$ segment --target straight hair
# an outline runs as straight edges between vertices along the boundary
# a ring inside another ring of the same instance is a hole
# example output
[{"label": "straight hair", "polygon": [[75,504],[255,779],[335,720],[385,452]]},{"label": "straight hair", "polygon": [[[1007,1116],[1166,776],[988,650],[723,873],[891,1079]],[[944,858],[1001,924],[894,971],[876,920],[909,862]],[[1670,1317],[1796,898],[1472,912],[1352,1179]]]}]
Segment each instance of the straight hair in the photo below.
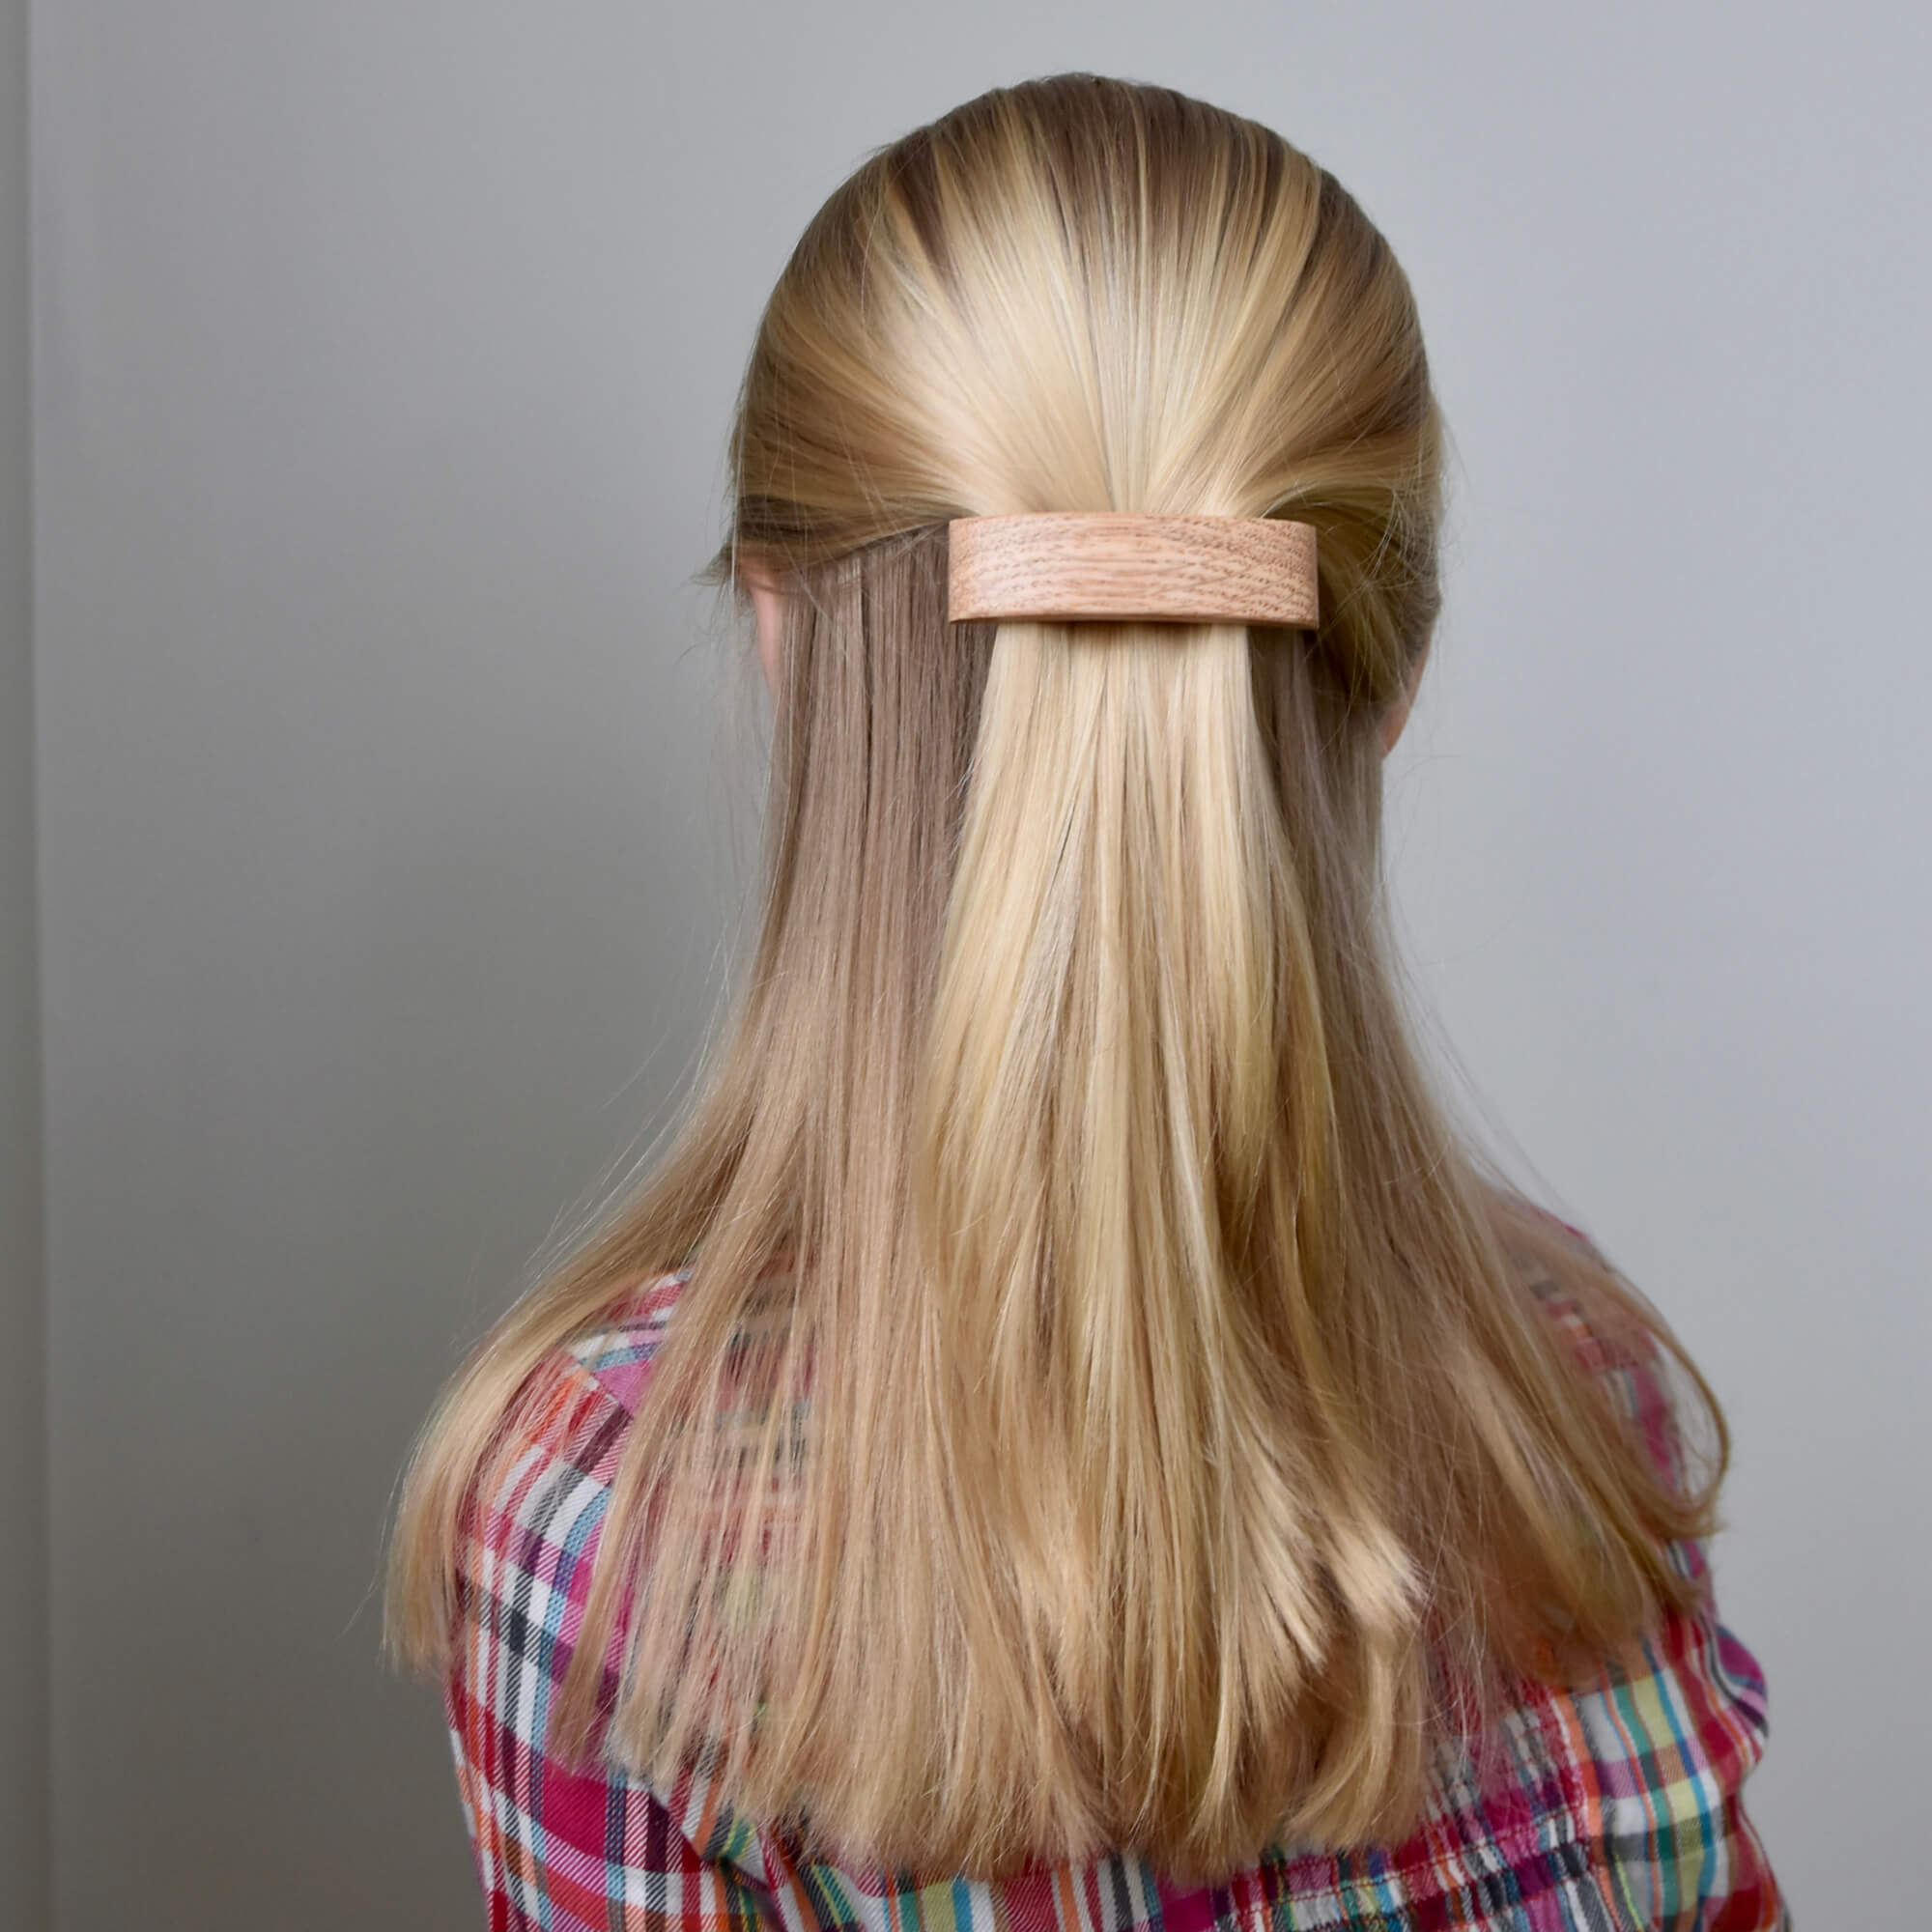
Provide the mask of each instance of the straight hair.
[{"label": "straight hair", "polygon": [[[606,1751],[662,1789],[699,1759],[735,1808],[830,1857],[983,1878],[1127,1848],[1178,1878],[1222,1878],[1286,1836],[1356,1843],[1414,1822],[1443,1727],[1481,1727],[1516,1680],[1577,1681],[1693,1595],[1665,1546],[1709,1531],[1729,1443],[1711,1391],[1657,1311],[1597,1254],[1510,1189],[1435,1098],[1399,1000],[1381,882],[1381,735],[1426,653],[1437,611],[1442,432],[1411,291],[1385,240],[1336,180],[1269,128],[1168,89],[1073,73],[993,90],[869,156],[810,222],[764,310],[732,424],[733,513],[713,582],[757,567],[786,588],[759,921],[716,1049],[645,1181],[495,1324],[444,1391],[408,1467],[391,1548],[386,1641],[399,1662],[450,1668],[465,1529],[536,1366],[667,1271],[686,1275],[611,1484],[585,1617],[551,1719],[551,1748]],[[1314,627],[946,621],[947,519],[1093,508],[1294,518],[1318,528],[1321,621]],[[1675,1359],[1716,1432],[1707,1480],[1670,1481],[1541,1305],[1532,1277],[1582,1308],[1606,1348]],[[620,1614],[630,1618],[617,1694],[600,1701],[601,1666]]]}]

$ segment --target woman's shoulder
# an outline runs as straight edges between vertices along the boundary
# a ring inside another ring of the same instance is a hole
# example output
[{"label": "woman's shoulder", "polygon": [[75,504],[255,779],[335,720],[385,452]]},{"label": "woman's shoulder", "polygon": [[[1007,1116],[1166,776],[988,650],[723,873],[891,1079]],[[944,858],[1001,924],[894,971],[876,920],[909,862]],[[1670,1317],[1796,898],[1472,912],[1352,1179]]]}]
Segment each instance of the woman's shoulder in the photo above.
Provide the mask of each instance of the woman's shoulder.
[{"label": "woman's shoulder", "polygon": [[1651,1463],[1669,1488],[1681,1492],[1693,1481],[1699,1425],[1688,1379],[1662,1339],[1662,1321],[1642,1294],[1584,1230],[1518,1196],[1503,1203],[1506,1246],[1535,1305],[1585,1377],[1639,1437]]},{"label": "woman's shoulder", "polygon": [[499,1555],[514,1536],[555,1535],[561,1522],[579,1524],[595,1516],[612,1480],[626,1427],[634,1414],[685,1274],[655,1273],[627,1286],[594,1325],[552,1347],[525,1375],[496,1428],[492,1452],[477,1465],[471,1541]]},{"label": "woman's shoulder", "polygon": [[554,1351],[557,1367],[595,1385],[627,1412],[634,1413],[652,1361],[662,1342],[674,1305],[691,1271],[681,1269],[648,1274],[630,1287],[597,1324],[562,1345]]},{"label": "woman's shoulder", "polygon": [[[627,1434],[687,1270],[639,1278],[593,1326],[550,1349],[524,1378],[476,1477],[459,1557],[458,1627],[443,1686],[444,1716],[474,1866],[495,1925],[572,1928],[605,1924],[605,1900],[665,1894],[715,1902],[717,1932],[755,1919],[747,1901],[765,1880],[763,1836],[724,1804],[693,1767],[668,1791],[636,1778],[595,1748],[586,1764],[556,1757],[548,1719],[582,1633],[605,1517]],[[605,1709],[621,1669],[630,1619],[620,1605],[603,1662]],[[668,1920],[640,1907],[622,1924],[662,1926]],[[712,1920],[686,1915],[692,1932],[708,1932]]]},{"label": "woman's shoulder", "polygon": [[457,1567],[468,1633],[502,1626],[508,1608],[538,1604],[555,1634],[574,1640],[610,1495],[631,1423],[684,1276],[661,1272],[632,1283],[594,1325],[550,1348],[528,1370],[495,1425],[488,1448],[476,1464],[464,1513]]}]

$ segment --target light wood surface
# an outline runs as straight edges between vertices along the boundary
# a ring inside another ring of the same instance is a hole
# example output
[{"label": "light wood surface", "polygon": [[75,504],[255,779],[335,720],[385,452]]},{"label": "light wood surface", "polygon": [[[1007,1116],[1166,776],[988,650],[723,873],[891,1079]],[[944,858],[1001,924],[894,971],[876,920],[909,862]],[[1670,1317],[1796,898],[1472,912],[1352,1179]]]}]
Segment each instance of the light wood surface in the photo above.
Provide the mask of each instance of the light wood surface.
[{"label": "light wood surface", "polygon": [[1312,526],[1281,520],[1113,512],[1031,514],[956,519],[949,524],[949,621],[1006,618],[1061,621],[1248,622],[1311,628],[1317,621],[1316,532]]}]

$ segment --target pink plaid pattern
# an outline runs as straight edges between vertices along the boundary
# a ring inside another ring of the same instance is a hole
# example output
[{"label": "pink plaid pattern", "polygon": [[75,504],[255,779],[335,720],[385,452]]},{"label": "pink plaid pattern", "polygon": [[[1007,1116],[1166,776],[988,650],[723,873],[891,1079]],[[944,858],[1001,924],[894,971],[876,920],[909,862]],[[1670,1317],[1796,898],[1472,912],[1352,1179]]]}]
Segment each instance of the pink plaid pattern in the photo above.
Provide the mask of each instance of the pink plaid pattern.
[{"label": "pink plaid pattern", "polygon": [[[1706,1586],[1699,1613],[1670,1615],[1647,1645],[1640,1674],[1608,1668],[1587,1691],[1564,1693],[1527,1685],[1481,1775],[1463,1749],[1443,1747],[1425,1822],[1403,1843],[1328,1849],[1279,1846],[1225,1886],[1179,1891],[1135,1857],[1032,1869],[1009,1883],[913,1884],[876,1866],[857,1870],[806,1861],[795,1844],[734,1814],[695,1768],[667,1791],[646,1787],[608,1761],[594,1776],[566,1770],[546,1753],[547,1716],[578,1634],[611,1473],[683,1276],[645,1281],[610,1325],[553,1352],[526,1380],[504,1446],[480,1488],[465,1555],[460,1641],[444,1698],[461,1803],[492,1932],[734,1932],[756,1925],[885,1932],[1636,1932],[1636,1928],[1790,1932],[1791,1920],[1740,1793],[1768,1738],[1765,1680],[1751,1653],[1717,1618],[1704,1548],[1676,1545],[1672,1559]],[[1603,1378],[1665,1468],[1677,1467],[1669,1393],[1657,1364],[1616,1357],[1548,1280],[1536,1285],[1545,1309]]]}]

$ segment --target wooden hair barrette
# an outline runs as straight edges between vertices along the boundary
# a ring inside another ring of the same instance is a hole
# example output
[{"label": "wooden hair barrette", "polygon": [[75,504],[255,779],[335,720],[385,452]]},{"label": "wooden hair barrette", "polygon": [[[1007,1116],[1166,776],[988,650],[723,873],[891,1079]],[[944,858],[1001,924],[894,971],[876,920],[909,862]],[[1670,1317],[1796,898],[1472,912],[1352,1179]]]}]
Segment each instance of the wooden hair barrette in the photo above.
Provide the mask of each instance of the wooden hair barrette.
[{"label": "wooden hair barrette", "polygon": [[1042,512],[955,519],[949,523],[949,622],[976,620],[1217,622],[1313,627],[1318,619],[1316,529],[1310,525],[1278,519],[1120,512]]}]

